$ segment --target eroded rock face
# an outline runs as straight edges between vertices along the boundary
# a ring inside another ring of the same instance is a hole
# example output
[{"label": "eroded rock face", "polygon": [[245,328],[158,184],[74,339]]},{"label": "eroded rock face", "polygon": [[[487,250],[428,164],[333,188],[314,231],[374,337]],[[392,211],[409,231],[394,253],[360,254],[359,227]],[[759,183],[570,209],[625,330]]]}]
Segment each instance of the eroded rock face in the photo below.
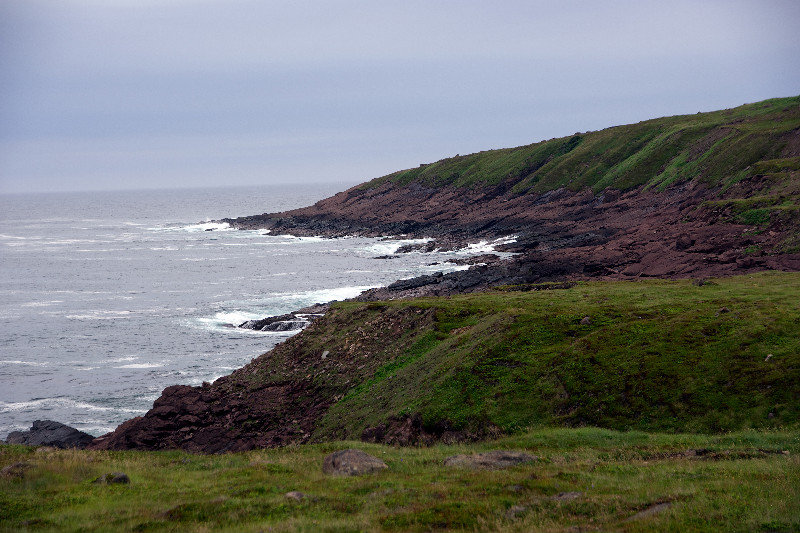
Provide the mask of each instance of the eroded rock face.
[{"label": "eroded rock face", "polygon": [[61,423],[49,420],[37,420],[33,424],[30,430],[13,432],[8,435],[6,442],[10,444],[18,444],[32,446],[49,446],[59,448],[85,448],[94,440],[93,436]]},{"label": "eroded rock face", "polygon": [[335,452],[326,456],[323,461],[322,469],[325,474],[340,476],[352,476],[363,475],[389,468],[384,462],[377,458],[362,451],[354,449],[347,449]]},{"label": "eroded rock face", "polygon": [[503,434],[500,428],[491,424],[482,426],[478,429],[455,429],[449,421],[441,421],[432,427],[424,427],[421,414],[417,413],[413,415],[402,415],[391,417],[385,422],[373,427],[367,428],[362,432],[361,440],[367,442],[404,446],[423,445],[427,446],[439,442],[446,444],[452,444],[464,442],[472,442],[489,438],[499,438]]},{"label": "eroded rock face", "polygon": [[339,398],[408,346],[402,342],[385,343],[387,337],[399,338],[409,329],[432,327],[435,310],[412,307],[396,309],[386,307],[357,329],[347,331],[348,324],[333,313],[315,321],[300,335],[291,338],[232,374],[198,387],[179,385],[166,388],[145,415],[126,421],[113,432],[95,439],[92,449],[182,449],[193,452],[214,453],[272,447],[309,442],[318,422]]}]

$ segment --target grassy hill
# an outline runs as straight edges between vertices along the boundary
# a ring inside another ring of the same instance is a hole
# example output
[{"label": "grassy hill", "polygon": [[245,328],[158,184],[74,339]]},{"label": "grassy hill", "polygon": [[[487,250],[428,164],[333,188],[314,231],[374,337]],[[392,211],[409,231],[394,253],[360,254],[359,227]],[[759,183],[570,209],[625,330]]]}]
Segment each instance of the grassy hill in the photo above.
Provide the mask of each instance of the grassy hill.
[{"label": "grassy hill", "polygon": [[[317,424],[314,439],[358,438],[363,430],[392,416],[420,413],[426,427],[478,428],[489,424],[509,433],[526,427],[597,426],[625,430],[725,431],[750,427],[796,426],[800,416],[800,312],[800,274],[766,273],[718,280],[699,286],[689,281],[587,282],[568,289],[497,292],[368,304],[342,303],[326,321],[304,335],[302,352],[315,354],[327,348],[333,361],[349,352],[359,353],[365,370],[344,378],[364,377],[337,393],[343,395]],[[307,367],[320,387],[335,389],[341,374],[316,361]],[[408,328],[391,317],[410,316]],[[423,315],[434,317],[425,323],[414,317]],[[269,356],[260,363],[270,369]]]},{"label": "grassy hill", "polygon": [[[226,220],[241,228],[263,228],[300,235],[381,235],[404,234],[437,238],[450,234],[462,240],[479,231],[486,237],[520,234],[534,240],[554,240],[551,247],[562,248],[567,239],[606,227],[605,240],[627,233],[646,223],[670,229],[687,222],[696,222],[682,231],[695,234],[711,226],[720,233],[731,232],[724,247],[741,250],[751,245],[770,254],[800,253],[800,96],[772,99],[727,110],[661,118],[521,146],[457,156],[379,177],[302,209]],[[754,226],[753,231],[744,239],[739,225]],[[677,235],[669,235],[665,240],[673,242]],[[636,239],[645,243],[644,234]]]},{"label": "grassy hill", "polygon": [[671,184],[689,180],[698,180],[706,184],[728,186],[749,176],[764,172],[773,175],[785,175],[800,168],[800,144],[797,139],[800,122],[800,96],[768,100],[720,111],[662,118],[544,141],[520,147],[487,151],[444,159],[437,162],[398,172],[365,183],[361,188],[373,188],[387,182],[404,185],[414,182],[430,186],[478,187],[502,185],[516,194],[541,193],[562,187],[575,191],[590,187],[597,193],[608,187],[625,190],[640,186],[663,189]]}]

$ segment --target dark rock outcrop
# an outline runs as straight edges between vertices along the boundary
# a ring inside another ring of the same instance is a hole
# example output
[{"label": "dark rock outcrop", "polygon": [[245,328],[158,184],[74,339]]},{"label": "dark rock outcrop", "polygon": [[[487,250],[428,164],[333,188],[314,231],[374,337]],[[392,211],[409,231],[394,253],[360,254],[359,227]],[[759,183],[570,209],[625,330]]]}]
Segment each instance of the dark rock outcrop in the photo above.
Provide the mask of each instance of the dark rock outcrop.
[{"label": "dark rock outcrop", "polygon": [[249,329],[261,331],[291,331],[303,329],[315,320],[321,317],[330,307],[330,303],[321,304],[321,302],[313,305],[287,314],[269,317],[257,320],[251,320],[241,323],[237,327],[245,329]]},{"label": "dark rock outcrop", "polygon": [[32,446],[49,446],[59,448],[85,448],[94,440],[93,436],[61,423],[48,420],[36,420],[29,431],[18,431],[10,433],[5,441],[9,444],[18,444]]}]

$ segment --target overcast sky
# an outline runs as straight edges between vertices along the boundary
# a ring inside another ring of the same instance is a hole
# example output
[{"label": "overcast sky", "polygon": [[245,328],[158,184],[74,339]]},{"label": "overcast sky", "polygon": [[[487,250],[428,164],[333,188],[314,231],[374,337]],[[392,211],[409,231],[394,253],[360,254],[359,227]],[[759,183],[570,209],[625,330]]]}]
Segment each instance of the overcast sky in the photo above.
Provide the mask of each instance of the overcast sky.
[{"label": "overcast sky", "polygon": [[283,2],[236,0],[1,0],[0,5],[0,192],[170,187],[328,181],[355,183],[455,154],[511,146],[662,116],[725,108],[772,97],[800,95],[800,1],[706,1],[375,1]]}]

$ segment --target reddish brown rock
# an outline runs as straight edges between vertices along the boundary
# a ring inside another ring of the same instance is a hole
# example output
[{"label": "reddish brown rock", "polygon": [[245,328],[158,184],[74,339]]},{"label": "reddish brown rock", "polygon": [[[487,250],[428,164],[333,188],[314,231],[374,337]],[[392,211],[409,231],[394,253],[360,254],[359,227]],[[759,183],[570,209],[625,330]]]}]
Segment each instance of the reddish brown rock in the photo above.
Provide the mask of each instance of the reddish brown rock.
[{"label": "reddish brown rock", "polygon": [[745,252],[747,247],[778,251],[794,225],[776,226],[769,231],[747,232],[752,227],[731,222],[730,213],[706,206],[707,198],[744,197],[756,193],[764,184],[753,178],[726,192],[711,190],[696,182],[683,183],[663,191],[636,189],[624,192],[607,190],[597,197],[588,190],[573,192],[561,189],[541,194],[514,195],[507,186],[470,189],[449,187],[427,188],[415,183],[401,187],[386,183],[371,189],[353,188],[308,207],[283,213],[246,217],[227,221],[240,228],[265,228],[298,235],[405,235],[439,239],[425,246],[454,248],[466,242],[517,234],[518,241],[500,248],[521,254],[501,268],[494,265],[483,274],[474,267],[471,274],[458,273],[401,290],[375,290],[374,299],[402,296],[437,295],[472,291],[496,284],[566,279],[652,277],[714,277],[765,269],[800,270],[800,253],[770,253],[756,261]]}]

